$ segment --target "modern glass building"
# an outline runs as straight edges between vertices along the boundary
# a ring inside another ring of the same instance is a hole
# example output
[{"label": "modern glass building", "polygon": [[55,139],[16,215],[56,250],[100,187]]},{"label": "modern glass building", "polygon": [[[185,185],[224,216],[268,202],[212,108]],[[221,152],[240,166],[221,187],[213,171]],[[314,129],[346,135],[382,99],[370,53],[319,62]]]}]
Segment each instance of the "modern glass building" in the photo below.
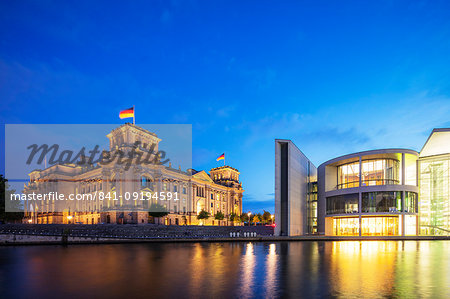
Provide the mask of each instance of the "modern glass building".
[{"label": "modern glass building", "polygon": [[418,169],[419,169],[419,206],[420,234],[425,235],[450,235],[450,139],[450,129],[434,129],[420,153]]},{"label": "modern glass building", "polygon": [[416,151],[401,149],[384,149],[351,154],[333,159],[322,164],[318,169],[319,205],[318,216],[318,230],[326,235],[341,236],[383,236],[416,235],[418,231],[418,207],[417,162],[419,155]]},{"label": "modern glass building", "polygon": [[[286,140],[276,140],[276,172],[275,191],[277,224],[286,222],[284,215],[290,215],[289,223],[296,223],[290,226],[290,231],[302,232],[302,234],[323,234],[331,236],[390,236],[429,235],[450,235],[450,129],[434,129],[420,152],[407,149],[388,149],[374,150],[350,154],[329,160],[318,167],[316,176],[308,170],[292,172],[283,176],[282,160],[281,149]],[[301,164],[314,166],[295,146],[292,142],[288,141],[289,145],[300,153],[298,156],[292,155],[285,161],[286,165],[296,165]],[[289,206],[300,206],[302,211],[302,222],[295,221],[295,217],[289,210]],[[291,193],[280,190],[289,190],[289,182],[302,182],[302,192]],[[300,223],[305,226],[299,230],[294,227]],[[282,205],[282,198],[290,204]],[[283,205],[284,213],[279,210]],[[295,235],[288,232],[284,235]]]}]

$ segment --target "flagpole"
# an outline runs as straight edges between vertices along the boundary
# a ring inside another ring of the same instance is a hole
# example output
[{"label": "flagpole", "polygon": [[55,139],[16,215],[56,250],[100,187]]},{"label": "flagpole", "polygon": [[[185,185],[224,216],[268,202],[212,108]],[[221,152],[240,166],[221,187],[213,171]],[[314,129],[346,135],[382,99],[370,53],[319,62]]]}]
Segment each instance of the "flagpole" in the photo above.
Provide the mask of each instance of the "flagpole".
[{"label": "flagpole", "polygon": [[135,125],[135,105],[133,105],[133,125]]},{"label": "flagpole", "polygon": [[225,154],[224,156],[224,160],[223,158],[224,162],[224,167],[226,165],[225,160]]}]

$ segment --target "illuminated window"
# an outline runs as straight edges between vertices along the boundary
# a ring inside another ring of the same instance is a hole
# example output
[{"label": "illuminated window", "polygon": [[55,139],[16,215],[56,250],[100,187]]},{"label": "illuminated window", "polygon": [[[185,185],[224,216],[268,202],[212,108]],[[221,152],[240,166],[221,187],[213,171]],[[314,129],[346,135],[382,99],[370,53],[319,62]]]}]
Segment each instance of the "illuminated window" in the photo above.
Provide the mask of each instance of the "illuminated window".
[{"label": "illuminated window", "polygon": [[359,162],[356,162],[347,164],[338,167],[338,189],[350,188],[355,187],[359,187]]},{"label": "illuminated window", "polygon": [[379,159],[377,160],[366,160],[362,161],[362,186],[382,185],[386,185],[399,184],[399,170],[400,164],[398,160],[390,159]]},{"label": "illuminated window", "polygon": [[354,236],[359,235],[359,218],[334,218],[333,221],[333,231],[334,235],[339,236]]},{"label": "illuminated window", "polygon": [[399,235],[399,218],[395,216],[392,217],[389,216],[385,217],[362,217],[361,228],[361,234],[364,236],[392,236]]}]

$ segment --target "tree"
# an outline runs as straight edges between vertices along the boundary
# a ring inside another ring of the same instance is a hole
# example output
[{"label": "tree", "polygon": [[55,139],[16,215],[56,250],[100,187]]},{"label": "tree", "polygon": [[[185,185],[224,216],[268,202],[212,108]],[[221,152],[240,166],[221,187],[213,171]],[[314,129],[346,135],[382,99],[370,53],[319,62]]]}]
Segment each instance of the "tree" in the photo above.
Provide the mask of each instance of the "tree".
[{"label": "tree", "polygon": [[260,213],[258,213],[257,216],[259,220],[259,221],[256,222],[262,222],[263,220],[262,214]]},{"label": "tree", "polygon": [[236,223],[236,224],[240,222],[241,222],[241,220],[240,216],[235,213],[231,213],[229,216],[229,220]]},{"label": "tree", "polygon": [[271,219],[271,213],[267,211],[264,210],[263,214],[262,215],[262,219],[263,223],[268,224]]},{"label": "tree", "polygon": [[229,220],[232,221],[236,221],[240,220],[239,216],[235,213],[231,213],[229,216]]},{"label": "tree", "polygon": [[249,221],[249,218],[247,214],[246,213],[242,213],[244,214],[241,214],[240,218],[242,222],[246,222]]},{"label": "tree", "polygon": [[254,221],[255,225],[259,222],[261,222],[260,216],[259,215],[261,214],[257,214],[253,216],[252,221],[253,223]]},{"label": "tree", "polygon": [[208,212],[202,209],[198,215],[197,214],[197,219],[200,220],[204,219],[208,219],[210,215],[209,214]]},{"label": "tree", "polygon": [[[6,200],[10,200],[10,195],[16,192],[15,190],[9,190],[10,186],[7,179],[2,175],[0,175],[0,222],[12,222],[21,221],[24,216],[24,212],[6,212],[5,207],[6,209]],[[21,201],[13,201],[8,204],[8,210],[22,211],[23,209]]]},{"label": "tree", "polygon": [[215,220],[223,220],[225,218],[224,214],[220,211],[218,211],[215,215]]},{"label": "tree", "polygon": [[163,217],[169,214],[169,211],[163,206],[157,203],[152,203],[149,209],[149,215],[155,218],[158,218],[158,225],[159,223],[159,218]]}]

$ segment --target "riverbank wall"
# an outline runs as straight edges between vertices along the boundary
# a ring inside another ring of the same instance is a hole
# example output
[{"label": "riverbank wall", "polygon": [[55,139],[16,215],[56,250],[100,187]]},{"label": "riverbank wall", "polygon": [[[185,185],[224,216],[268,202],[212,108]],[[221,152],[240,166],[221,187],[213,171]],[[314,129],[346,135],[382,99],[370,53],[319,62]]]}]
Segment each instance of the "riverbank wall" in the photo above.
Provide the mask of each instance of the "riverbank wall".
[{"label": "riverbank wall", "polygon": [[450,236],[365,236],[361,237],[355,236],[344,237],[330,236],[319,236],[277,237],[273,236],[273,226],[239,226],[235,227],[205,226],[175,226],[153,225],[38,225],[16,224],[0,225],[0,245],[47,245],[90,244],[135,243],[178,242],[250,242],[307,241],[395,241],[422,240],[426,241],[433,240],[450,240]]}]

